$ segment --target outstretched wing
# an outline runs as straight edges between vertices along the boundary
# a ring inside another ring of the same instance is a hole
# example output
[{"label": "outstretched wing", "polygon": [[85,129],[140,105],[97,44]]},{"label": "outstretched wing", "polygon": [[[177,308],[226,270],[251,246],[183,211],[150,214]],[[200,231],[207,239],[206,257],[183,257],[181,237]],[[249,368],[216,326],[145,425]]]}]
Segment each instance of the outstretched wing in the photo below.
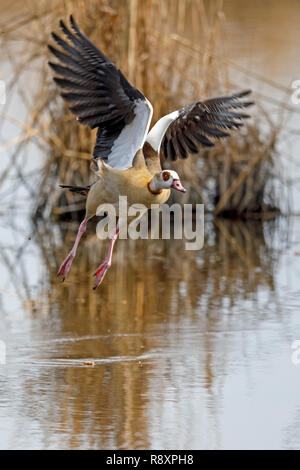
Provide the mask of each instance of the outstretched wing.
[{"label": "outstretched wing", "polygon": [[64,40],[56,34],[52,33],[53,38],[62,50],[58,50],[52,46],[48,46],[52,54],[58,59],[60,63],[48,63],[58,76],[53,79],[64,90],[61,95],[70,106],[70,111],[76,115],[80,123],[87,125],[91,128],[98,128],[97,137],[93,153],[93,159],[102,158],[112,167],[120,169],[126,169],[132,166],[132,162],[136,153],[143,145],[151,121],[153,109],[150,103],[141,92],[131,86],[123,74],[81,31],[71,16],[70,21],[72,30],[68,29],[62,20],[60,26],[68,41]]},{"label": "outstretched wing", "polygon": [[244,125],[242,120],[250,117],[249,115],[239,111],[255,103],[242,100],[252,92],[248,90],[243,92],[227,96],[209,99],[204,101],[198,101],[192,104],[161,118],[151,130],[146,139],[155,150],[160,151],[164,158],[174,160],[178,158],[187,158],[189,154],[198,153],[201,146],[208,147],[214,146],[214,140],[218,138],[224,138],[230,135],[227,130],[236,129]]}]

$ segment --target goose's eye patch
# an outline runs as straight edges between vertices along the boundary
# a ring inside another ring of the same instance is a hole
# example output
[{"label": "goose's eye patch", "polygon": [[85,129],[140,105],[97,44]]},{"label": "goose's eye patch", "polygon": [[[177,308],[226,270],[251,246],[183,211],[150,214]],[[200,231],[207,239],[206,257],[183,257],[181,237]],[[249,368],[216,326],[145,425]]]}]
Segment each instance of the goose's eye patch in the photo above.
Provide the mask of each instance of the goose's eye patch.
[{"label": "goose's eye patch", "polygon": [[163,175],[163,179],[164,181],[168,181],[170,177],[170,173],[168,172],[164,172]]}]

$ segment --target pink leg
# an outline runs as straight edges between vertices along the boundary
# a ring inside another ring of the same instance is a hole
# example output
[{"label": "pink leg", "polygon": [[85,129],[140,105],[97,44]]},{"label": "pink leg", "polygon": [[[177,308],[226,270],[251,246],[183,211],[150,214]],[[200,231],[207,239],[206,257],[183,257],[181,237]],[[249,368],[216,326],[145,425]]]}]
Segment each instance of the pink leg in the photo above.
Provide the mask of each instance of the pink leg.
[{"label": "pink leg", "polygon": [[111,265],[113,249],[119,233],[119,227],[117,226],[115,232],[113,236],[110,240],[110,244],[107,256],[101,264],[97,269],[94,274],[96,276],[96,280],[95,285],[93,289],[95,290],[101,283],[103,280],[106,273],[110,267]]},{"label": "pink leg", "polygon": [[73,248],[72,249],[66,258],[61,265],[58,272],[57,276],[63,276],[62,280],[64,281],[71,267],[72,262],[75,257],[78,245],[81,238],[84,233],[85,233],[86,229],[87,221],[89,221],[85,218],[80,225]]}]

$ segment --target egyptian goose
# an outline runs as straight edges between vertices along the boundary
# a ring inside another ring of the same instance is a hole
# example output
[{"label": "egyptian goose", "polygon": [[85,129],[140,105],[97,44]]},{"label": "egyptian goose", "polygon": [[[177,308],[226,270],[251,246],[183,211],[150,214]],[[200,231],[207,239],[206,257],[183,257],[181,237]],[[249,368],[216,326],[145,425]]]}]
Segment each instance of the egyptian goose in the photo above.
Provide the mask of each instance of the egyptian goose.
[{"label": "egyptian goose", "polygon": [[[228,96],[199,101],[171,113],[161,118],[148,133],[153,111],[152,105],[144,95],[130,84],[122,73],[81,31],[71,16],[70,21],[71,28],[67,28],[62,20],[60,26],[68,42],[52,32],[52,36],[61,49],[59,50],[50,45],[49,49],[60,63],[48,63],[57,75],[54,80],[63,90],[62,97],[70,106],[70,111],[76,115],[79,122],[92,128],[98,128],[95,146],[92,157],[92,162],[97,168],[98,180],[91,185],[84,187],[62,186],[76,192],[87,195],[85,218],[80,225],[74,246],[59,268],[58,275],[65,279],[69,271],[80,240],[85,231],[88,220],[96,215],[97,207],[107,202],[118,206],[119,195],[127,195],[129,205],[140,202],[150,209],[151,204],[163,204],[169,198],[171,189],[185,192],[176,171],[162,170],[159,155],[167,159],[187,158],[189,153],[194,154],[199,151],[199,146],[211,147],[215,144],[211,139],[228,137],[228,130],[244,125],[241,121],[250,116],[240,112],[241,108],[247,107],[253,103],[241,99],[249,95],[250,90]],[[114,244],[120,231],[118,225],[111,240],[107,257],[95,272],[96,280],[94,289],[101,283],[111,263]]]}]

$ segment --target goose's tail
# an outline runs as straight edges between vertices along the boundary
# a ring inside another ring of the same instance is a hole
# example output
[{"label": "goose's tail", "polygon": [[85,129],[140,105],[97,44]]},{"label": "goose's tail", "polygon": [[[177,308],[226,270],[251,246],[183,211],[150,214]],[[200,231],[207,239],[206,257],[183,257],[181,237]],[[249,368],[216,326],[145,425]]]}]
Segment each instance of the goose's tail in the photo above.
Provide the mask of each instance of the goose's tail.
[{"label": "goose's tail", "polygon": [[91,185],[83,186],[62,185],[59,185],[61,188],[71,190],[69,191],[74,192],[82,195],[87,197],[88,193],[90,189]]}]

